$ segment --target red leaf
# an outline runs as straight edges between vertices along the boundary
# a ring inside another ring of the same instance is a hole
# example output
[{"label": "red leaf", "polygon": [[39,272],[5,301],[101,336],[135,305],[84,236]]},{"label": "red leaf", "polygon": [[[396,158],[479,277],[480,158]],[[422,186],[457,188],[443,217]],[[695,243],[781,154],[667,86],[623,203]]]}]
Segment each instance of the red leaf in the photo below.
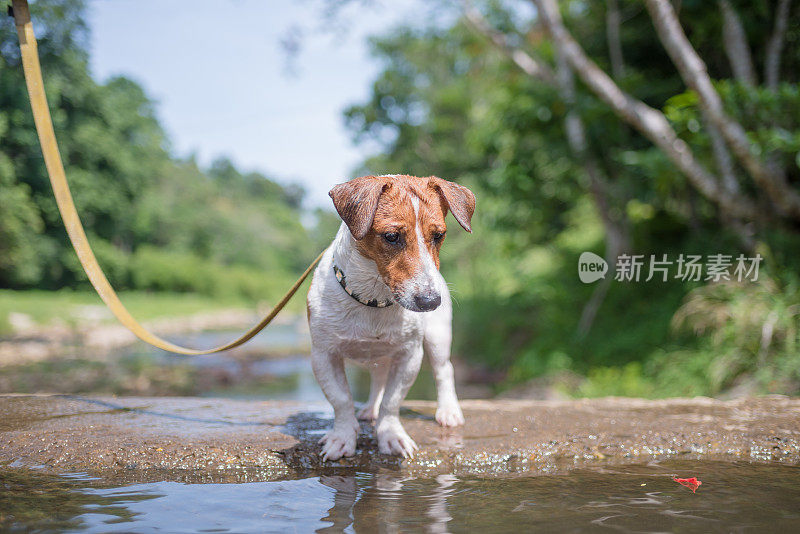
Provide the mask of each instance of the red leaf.
[{"label": "red leaf", "polygon": [[702,483],[695,476],[690,478],[673,478],[674,481],[692,490],[694,494],[696,491]]}]

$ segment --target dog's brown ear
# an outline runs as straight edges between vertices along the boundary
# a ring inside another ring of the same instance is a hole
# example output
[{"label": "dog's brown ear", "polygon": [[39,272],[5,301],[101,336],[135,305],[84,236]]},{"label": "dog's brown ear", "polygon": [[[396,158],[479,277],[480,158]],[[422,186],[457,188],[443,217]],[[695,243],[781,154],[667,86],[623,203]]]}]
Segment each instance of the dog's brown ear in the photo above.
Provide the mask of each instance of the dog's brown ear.
[{"label": "dog's brown ear", "polygon": [[365,237],[372,225],[381,194],[391,186],[390,182],[374,176],[364,176],[335,186],[329,193],[337,212],[348,227],[355,239],[359,240]]},{"label": "dog's brown ear", "polygon": [[431,184],[437,191],[457,221],[466,231],[471,233],[471,219],[476,206],[476,200],[474,194],[467,188],[461,185],[436,177],[431,177]]}]

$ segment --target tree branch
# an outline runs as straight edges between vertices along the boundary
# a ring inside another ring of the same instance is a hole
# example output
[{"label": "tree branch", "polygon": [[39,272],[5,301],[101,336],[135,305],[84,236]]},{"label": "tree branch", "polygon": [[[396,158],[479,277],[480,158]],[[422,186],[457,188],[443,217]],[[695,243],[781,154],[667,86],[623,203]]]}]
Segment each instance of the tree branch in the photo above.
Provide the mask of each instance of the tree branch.
[{"label": "tree branch", "polygon": [[779,82],[781,54],[784,42],[784,38],[788,23],[790,7],[790,0],[778,0],[778,6],[776,11],[774,27],[773,31],[767,43],[765,59],[765,72],[764,77],[766,86],[771,89],[776,89]]},{"label": "tree branch", "polygon": [[688,145],[679,138],[663,114],[659,111],[632,97],[620,89],[609,76],[598,67],[586,54],[563,25],[555,0],[534,0],[538,8],[539,15],[557,45],[563,52],[570,65],[589,89],[610,106],[617,115],[653,142],[686,177],[693,186],[708,199],[733,215],[754,221],[757,213],[755,207],[747,198],[727,192],[709,172],[697,161]]},{"label": "tree branch", "polygon": [[645,0],[654,25],[661,41],[687,86],[696,92],[699,98],[699,105],[705,110],[710,121],[717,127],[738,160],[779,209],[795,218],[800,219],[800,195],[787,184],[785,177],[780,171],[771,169],[764,165],[754,153],[743,127],[725,113],[721,99],[715,89],[707,72],[705,64],[696,52],[683,31],[673,7],[668,0]]},{"label": "tree branch", "polygon": [[607,0],[606,19],[606,32],[612,76],[616,80],[621,79],[624,75],[624,62],[620,36],[621,22],[621,18],[617,0]]},{"label": "tree branch", "polygon": [[503,52],[525,73],[550,85],[555,85],[555,76],[547,64],[528,53],[516,47],[509,45],[505,35],[490,25],[479,11],[466,0],[464,4],[464,12],[467,22],[475,29],[489,39],[497,48]]},{"label": "tree branch", "polygon": [[717,0],[723,16],[723,44],[735,78],[740,82],[748,86],[755,86],[757,82],[751,54],[740,18],[728,0]]},{"label": "tree branch", "polygon": [[[526,73],[558,89],[567,109],[564,125],[569,149],[586,173],[589,180],[589,191],[604,227],[606,244],[605,256],[607,262],[614,264],[618,256],[631,246],[626,224],[613,218],[610,204],[609,183],[596,160],[590,153],[586,137],[585,124],[576,109],[576,93],[572,69],[557,46],[556,50],[558,59],[555,76],[546,64],[535,59],[526,52],[508,45],[504,35],[491,26],[480,12],[465,2],[465,15],[467,20],[474,29],[491,40],[494,45],[505,53]],[[584,335],[590,330],[600,306],[609,288],[611,277],[606,277],[594,290],[590,299],[584,307],[578,327],[579,334]]]}]

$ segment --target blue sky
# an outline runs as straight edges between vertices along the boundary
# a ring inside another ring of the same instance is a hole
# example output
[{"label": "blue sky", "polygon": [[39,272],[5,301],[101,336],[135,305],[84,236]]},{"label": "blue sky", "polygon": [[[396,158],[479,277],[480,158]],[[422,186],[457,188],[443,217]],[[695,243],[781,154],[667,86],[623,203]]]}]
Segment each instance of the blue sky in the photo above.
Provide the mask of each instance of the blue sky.
[{"label": "blue sky", "polygon": [[[139,82],[158,103],[158,114],[179,157],[195,152],[201,164],[207,164],[219,155],[227,155],[244,170],[257,170],[283,181],[298,181],[309,191],[309,206],[330,204],[326,193],[334,184],[345,181],[367,152],[352,145],[343,124],[342,109],[367,99],[371,83],[381,68],[377,60],[370,57],[366,39],[403,21],[419,19],[424,10],[417,0],[368,3],[352,2],[335,18],[341,30],[325,29],[324,0],[289,2],[246,0],[209,1],[203,0],[121,0],[109,1],[93,0],[89,5],[92,40],[92,73],[100,81],[121,73]],[[303,28],[302,49],[294,62],[295,74],[287,72],[287,54],[279,42],[293,26]]]}]

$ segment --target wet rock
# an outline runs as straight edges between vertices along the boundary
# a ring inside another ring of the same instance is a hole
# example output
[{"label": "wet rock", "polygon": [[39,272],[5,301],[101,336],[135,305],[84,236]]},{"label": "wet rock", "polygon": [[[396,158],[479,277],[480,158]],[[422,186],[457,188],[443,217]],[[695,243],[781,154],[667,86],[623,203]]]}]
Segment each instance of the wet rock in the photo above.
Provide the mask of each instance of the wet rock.
[{"label": "wet rock", "polygon": [[205,473],[229,473],[233,478],[272,479],[308,471],[323,472],[353,469],[403,471],[413,475],[446,473],[503,476],[523,473],[558,472],[593,465],[647,462],[652,459],[680,458],[800,463],[800,400],[775,397],[721,401],[704,398],[654,401],[618,398],[564,401],[478,400],[462,402],[468,424],[456,429],[442,429],[434,422],[435,403],[420,401],[405,402],[402,417],[406,428],[421,448],[414,458],[407,460],[379,454],[372,427],[363,424],[356,456],[336,462],[321,462],[317,441],[329,427],[333,419],[328,405],[290,402],[186,398],[120,398],[0,395],[0,465],[39,466],[55,472],[113,470],[142,473],[154,470],[190,473],[201,477]]}]

